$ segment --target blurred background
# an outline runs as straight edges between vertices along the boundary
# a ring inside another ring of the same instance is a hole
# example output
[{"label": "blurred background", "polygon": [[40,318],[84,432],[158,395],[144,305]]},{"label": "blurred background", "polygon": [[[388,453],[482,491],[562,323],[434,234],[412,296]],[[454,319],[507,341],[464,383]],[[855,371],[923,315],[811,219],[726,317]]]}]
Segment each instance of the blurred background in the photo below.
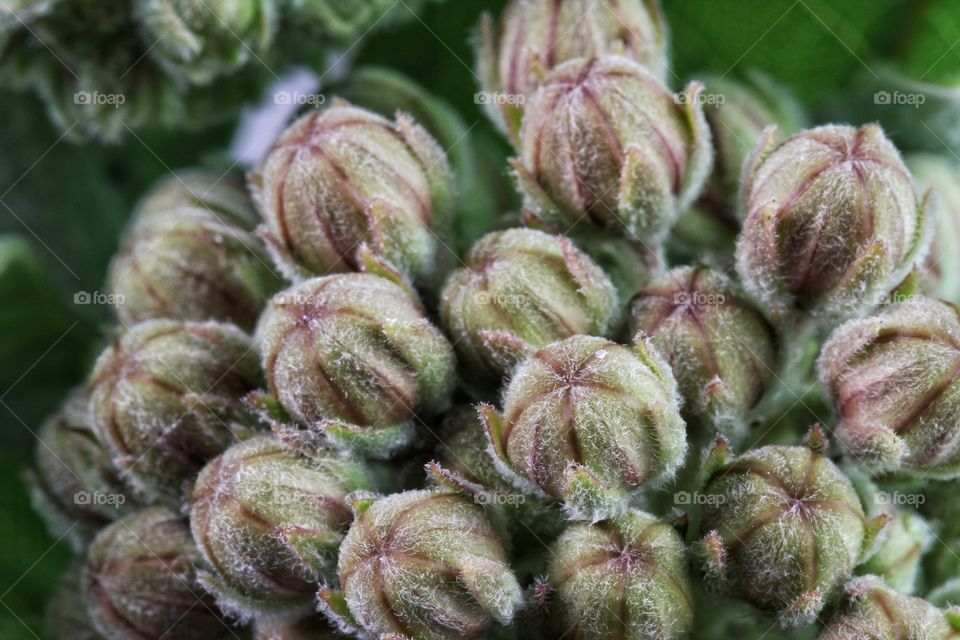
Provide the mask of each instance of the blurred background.
[{"label": "blurred background", "polygon": [[[38,425],[82,378],[110,334],[111,307],[101,302],[105,270],[135,201],[156,178],[172,170],[201,164],[230,165],[228,154],[243,110],[268,101],[266,85],[298,63],[324,78],[320,91],[328,91],[328,78],[349,78],[352,68],[379,64],[402,72],[451,105],[464,121],[486,216],[514,207],[517,199],[503,169],[510,148],[483,113],[474,96],[478,90],[473,44],[482,11],[499,12],[503,1],[453,0],[412,3],[370,1],[379,13],[362,32],[287,53],[281,62],[250,59],[243,72],[255,78],[203,97],[221,111],[217,117],[192,121],[187,129],[147,117],[113,124],[112,131],[94,131],[80,121],[82,113],[57,108],[56,102],[72,92],[68,80],[49,70],[23,69],[49,53],[37,48],[24,52],[15,37],[0,40],[0,259],[0,556],[0,639],[42,638],[44,605],[70,554],[65,543],[52,539],[30,508],[22,473],[32,462]],[[902,148],[926,148],[960,157],[960,1],[949,0],[663,0],[673,42],[671,81],[676,89],[702,72],[735,77],[753,70],[765,71],[793,91],[818,119],[881,120]],[[12,15],[31,2],[0,0],[0,15]],[[923,104],[905,104],[906,86],[926,97]],[[27,73],[45,73],[46,85],[21,80]],[[140,99],[160,102],[159,94]]]}]

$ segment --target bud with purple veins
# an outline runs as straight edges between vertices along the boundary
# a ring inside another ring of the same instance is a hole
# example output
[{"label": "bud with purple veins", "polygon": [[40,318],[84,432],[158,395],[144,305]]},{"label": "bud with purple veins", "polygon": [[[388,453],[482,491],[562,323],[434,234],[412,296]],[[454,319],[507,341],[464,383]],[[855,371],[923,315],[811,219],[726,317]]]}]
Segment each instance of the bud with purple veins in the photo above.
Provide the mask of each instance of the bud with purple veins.
[{"label": "bud with purple veins", "polygon": [[444,325],[456,344],[460,357],[469,369],[497,382],[522,359],[549,343],[575,335],[607,335],[618,314],[617,293],[607,276],[588,256],[575,247],[569,239],[529,229],[512,229],[486,234],[470,251],[465,266],[451,274],[442,293],[441,315]]},{"label": "bud with purple veins", "polygon": [[180,640],[208,640],[225,635],[228,629],[211,598],[198,583],[197,576],[201,560],[186,520],[166,507],[152,507],[137,512],[110,525],[99,533],[89,549],[83,579],[85,599],[90,615],[101,634],[110,640],[159,640],[163,638],[176,638]]},{"label": "bud with purple veins", "polygon": [[642,339],[626,347],[598,337],[575,336],[542,348],[519,365],[504,392],[502,416],[488,406],[481,410],[499,468],[518,486],[532,493],[561,499],[570,517],[595,521],[618,511],[630,502],[641,487],[670,477],[682,462],[686,451],[686,428],[679,412],[679,394],[670,368],[648,341]]},{"label": "bud with purple veins", "polygon": [[826,318],[849,318],[879,303],[880,296],[902,281],[926,249],[928,220],[926,200],[919,200],[910,174],[897,151],[878,126],[853,127],[829,125],[804,131],[777,145],[775,129],[770,128],[743,170],[742,205],[746,216],[736,250],[738,274],[749,290],[778,314],[797,310]]},{"label": "bud with purple veins", "polygon": [[603,229],[637,241],[659,241],[699,194],[709,174],[713,159],[710,134],[699,97],[701,86],[695,82],[677,96],[637,63],[619,56],[604,56],[592,59],[575,59],[554,68],[527,106],[521,133],[520,157],[514,161],[515,174],[524,197],[525,214],[529,222],[565,233],[577,227]]},{"label": "bud with purple veins", "polygon": [[262,375],[251,339],[234,325],[214,322],[182,322],[170,320],[151,320],[136,325],[121,335],[97,360],[89,380],[90,415],[100,441],[105,444],[124,482],[147,499],[178,506],[182,499],[183,483],[193,479],[206,462],[224,450],[258,424],[257,419],[244,403],[242,398],[262,384]]},{"label": "bud with purple veins", "polygon": [[641,332],[646,334],[671,367],[684,401],[682,413],[688,424],[706,433],[719,432],[737,440],[745,435],[748,413],[762,398],[777,367],[777,348],[774,330],[761,313],[733,281],[722,274],[702,266],[675,268],[635,295],[630,308],[629,330],[631,335]]},{"label": "bud with purple veins", "polygon": [[370,470],[361,463],[328,451],[319,450],[308,456],[296,454],[276,437],[262,436],[239,443],[209,463],[200,474],[189,497],[191,529],[207,566],[202,578],[205,587],[216,596],[221,608],[242,619],[256,618],[276,622],[295,621],[310,611],[318,583],[334,576],[337,552],[352,516],[346,497],[352,491],[370,491],[376,488]]},{"label": "bud with purple veins", "polygon": [[693,628],[693,597],[683,542],[676,529],[641,511],[630,511],[607,521],[596,524],[577,523],[571,526],[553,544],[546,586],[546,611],[556,635],[573,639],[678,640],[688,637]]},{"label": "bud with purple veins", "polygon": [[270,392],[288,414],[299,423],[322,431],[335,446],[355,449],[367,456],[385,458],[406,446],[415,438],[415,412],[438,413],[448,407],[455,380],[455,360],[451,346],[441,332],[426,319],[415,295],[393,281],[370,274],[341,274],[308,280],[276,296],[261,319],[257,335]]}]

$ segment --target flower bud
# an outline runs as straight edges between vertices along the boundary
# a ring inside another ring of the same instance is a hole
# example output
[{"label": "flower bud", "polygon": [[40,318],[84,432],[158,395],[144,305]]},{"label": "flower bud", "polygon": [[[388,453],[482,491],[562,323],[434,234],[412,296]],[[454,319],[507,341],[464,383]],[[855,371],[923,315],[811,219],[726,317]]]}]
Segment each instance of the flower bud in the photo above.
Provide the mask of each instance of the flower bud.
[{"label": "flower bud", "polygon": [[621,56],[605,56],[594,59],[574,59],[553,69],[526,108],[521,135],[520,158],[514,161],[514,168],[524,200],[527,217],[534,223],[565,233],[574,227],[600,227],[638,241],[660,240],[680,214],[698,197],[713,164],[710,134],[699,98],[700,86],[694,82],[684,93],[675,95],[639,65]]},{"label": "flower bud", "polygon": [[274,34],[276,8],[273,0],[260,0],[253,2],[242,0],[205,0],[201,4],[190,0],[133,0],[134,14],[150,46],[149,53],[170,75],[182,78],[193,84],[208,84],[216,78],[237,70],[252,58],[264,55],[269,48]]},{"label": "flower bud", "polygon": [[202,578],[205,587],[216,595],[222,609],[244,620],[254,617],[279,621],[295,620],[310,611],[318,582],[333,575],[337,552],[352,516],[345,498],[350,491],[375,489],[371,473],[362,464],[323,450],[307,456],[296,454],[275,436],[260,436],[238,444],[210,462],[200,474],[189,497],[191,528],[207,566]]},{"label": "flower bud", "polygon": [[874,576],[854,579],[847,585],[845,601],[841,610],[829,620],[818,636],[817,640],[847,640],[863,638],[873,640],[950,640],[958,636],[944,613],[922,599],[899,594],[883,584],[882,580]]},{"label": "flower bud", "polygon": [[420,125],[401,113],[393,124],[372,112],[339,101],[330,108],[304,116],[291,125],[277,140],[274,147],[250,178],[251,188],[265,223],[262,232],[279,264],[292,275],[305,276],[361,270],[365,250],[397,271],[421,284],[435,282],[442,274],[442,264],[451,255],[442,238],[448,234],[455,200],[453,175],[442,149]]},{"label": "flower bud", "polygon": [[933,224],[935,230],[925,259],[919,263],[921,289],[925,294],[953,302],[960,302],[960,164],[942,156],[931,154],[917,154],[907,158],[907,164],[913,175],[918,188],[922,191],[931,190],[936,198],[936,216]]},{"label": "flower bud", "polygon": [[261,320],[257,336],[271,394],[297,422],[322,430],[335,446],[353,448],[371,457],[388,457],[414,439],[414,412],[438,413],[446,408],[455,382],[455,361],[452,349],[442,333],[425,318],[417,300],[405,288],[389,280],[370,274],[342,274],[308,280],[275,296]]},{"label": "flower bud", "polygon": [[682,462],[686,449],[686,427],[679,413],[679,395],[669,367],[646,340],[626,347],[597,337],[575,336],[543,348],[519,365],[504,393],[502,417],[488,407],[483,410],[488,436],[502,469],[518,485],[533,493],[544,494],[563,500],[567,511],[573,518],[597,520],[622,508],[642,485],[669,477]]},{"label": "flower bud", "polygon": [[911,177],[897,151],[877,125],[860,128],[829,125],[807,130],[776,145],[774,129],[770,129],[744,168],[742,194],[746,217],[737,246],[737,270],[744,284],[776,313],[796,309],[828,318],[849,317],[880,302],[878,297],[901,281],[914,265],[927,242],[926,202],[919,202]]},{"label": "flower bud", "polygon": [[152,507],[137,512],[114,523],[100,532],[89,549],[84,576],[84,592],[89,612],[98,630],[109,640],[140,640],[170,638],[181,640],[207,640],[221,637],[228,629],[211,599],[196,581],[200,557],[186,521],[174,512],[164,507]]},{"label": "flower bud", "polygon": [[634,296],[630,310],[629,335],[641,332],[649,336],[653,344],[671,367],[684,401],[682,413],[688,424],[705,432],[720,432],[735,439],[745,435],[747,412],[757,405],[770,383],[776,366],[776,340],[773,329],[735,283],[721,273],[699,266],[674,269]]},{"label": "flower bud", "polygon": [[274,622],[268,621],[263,622],[259,621],[255,624],[253,640],[335,640],[342,639],[321,616],[315,614],[297,622],[291,623]]},{"label": "flower bud", "polygon": [[667,28],[658,0],[603,0],[597,3],[586,0],[511,0],[496,22],[489,16],[484,16],[482,49],[478,52],[478,72],[485,90],[483,104],[492,119],[513,137],[517,134],[526,102],[533,94],[545,75],[555,67],[574,58],[592,58],[611,53],[631,58],[646,68],[657,78],[665,81],[667,66]]},{"label": "flower bud", "polygon": [[453,492],[421,490],[400,493],[372,501],[360,501],[355,507],[358,513],[340,549],[338,571],[342,594],[327,590],[320,593],[321,608],[342,626],[358,627],[373,637],[397,637],[445,640],[479,638],[493,623],[508,624],[521,604],[522,598],[520,587],[507,562],[506,555],[497,533],[481,508],[462,495]]},{"label": "flower bud", "polygon": [[90,415],[98,436],[106,446],[124,481],[147,498],[175,505],[180,504],[183,482],[193,479],[206,461],[220,453],[258,421],[242,402],[242,398],[261,384],[262,376],[250,338],[233,325],[213,322],[204,323],[152,320],[134,326],[101,354],[90,377]]},{"label": "flower bud", "polygon": [[[836,594],[863,556],[872,548],[874,538],[886,520],[867,521],[859,499],[849,479],[821,452],[822,448],[767,446],[729,460],[726,442],[719,438],[706,460],[707,481],[703,492],[713,499],[706,501],[700,530],[705,533],[701,546],[706,581],[712,586],[725,588],[762,610],[777,614],[783,628],[813,623],[826,602]],[[812,433],[822,439],[822,433],[816,430]]]},{"label": "flower bud", "polygon": [[960,369],[960,310],[953,304],[926,298],[886,307],[874,316],[850,321],[835,330],[823,347],[818,363],[821,385],[834,402],[840,421],[837,430],[838,439],[846,454],[876,473],[901,469],[920,473],[926,477],[948,478],[960,475],[960,405],[955,397],[960,390],[957,374]]},{"label": "flower bud", "polygon": [[45,422],[38,433],[40,442],[36,450],[36,470],[28,476],[34,506],[46,523],[51,534],[56,537],[65,536],[76,551],[82,550],[99,529],[136,508],[133,497],[129,496],[96,435],[89,419],[87,395],[75,391],[67,400],[59,412]]},{"label": "flower bud", "polygon": [[161,317],[185,320],[216,320],[233,322],[245,329],[252,329],[267,297],[280,287],[280,279],[270,266],[269,256],[252,233],[257,217],[241,183],[216,174],[197,170],[165,178],[153,187],[140,202],[120,251],[111,264],[108,277],[109,289],[116,297],[117,314],[124,325]]},{"label": "flower bud", "polygon": [[638,511],[631,511],[609,521],[598,524],[575,523],[553,544],[548,576],[546,605],[551,624],[557,634],[574,639],[604,640],[608,639],[641,640],[656,638],[663,640],[687,638],[693,629],[693,597],[682,540],[677,531],[648,514]]},{"label": "flower bud", "polygon": [[47,607],[46,622],[48,640],[103,640],[103,636],[94,628],[82,590],[83,565],[78,562],[71,565],[61,576]]},{"label": "flower bud", "polygon": [[527,229],[512,229],[487,234],[471,250],[465,266],[451,274],[442,293],[441,317],[445,327],[458,347],[458,353],[470,372],[477,372],[498,381],[522,359],[549,343],[579,334],[607,335],[619,312],[616,290],[602,270],[567,238]]}]

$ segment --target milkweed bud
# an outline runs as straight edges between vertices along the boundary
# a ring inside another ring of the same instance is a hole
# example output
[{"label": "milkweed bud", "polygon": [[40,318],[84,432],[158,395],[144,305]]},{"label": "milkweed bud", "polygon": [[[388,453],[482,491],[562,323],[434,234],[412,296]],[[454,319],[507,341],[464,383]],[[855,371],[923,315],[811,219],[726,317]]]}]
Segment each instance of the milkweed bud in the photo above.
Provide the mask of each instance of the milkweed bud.
[{"label": "milkweed bud", "polygon": [[546,587],[547,595],[546,605],[551,625],[559,636],[575,639],[603,640],[617,638],[628,640],[666,640],[687,638],[693,629],[693,597],[682,539],[675,529],[644,512],[632,511],[608,521],[597,524],[575,523],[553,544]]},{"label": "milkweed bud", "polygon": [[680,214],[698,197],[713,164],[710,134],[699,98],[701,87],[695,83],[676,96],[638,64],[620,56],[605,56],[594,59],[575,59],[554,68],[527,106],[520,136],[520,156],[513,164],[529,221],[566,233],[576,226],[605,228],[638,241],[660,240]]},{"label": "milkweed bud", "polygon": [[641,332],[649,336],[653,344],[671,367],[684,401],[682,413],[688,424],[706,432],[720,432],[732,438],[745,436],[747,412],[762,399],[776,368],[776,339],[773,328],[733,281],[720,273],[701,266],[676,268],[634,296],[630,309],[630,335]]},{"label": "milkweed bud", "polygon": [[241,399],[261,384],[262,376],[250,338],[233,325],[213,322],[204,323],[152,320],[134,326],[101,354],[89,379],[90,414],[99,439],[105,444],[124,481],[145,497],[178,506],[181,500],[183,483],[194,477],[206,461],[220,453],[258,422]]},{"label": "milkweed bud", "polygon": [[103,636],[94,628],[83,594],[82,587],[83,565],[78,562],[71,565],[61,576],[47,607],[46,627],[49,640],[103,640]]},{"label": "milkweed bud", "polygon": [[899,594],[883,584],[875,575],[851,580],[847,587],[844,605],[840,611],[830,619],[817,637],[818,640],[849,640],[855,638],[869,638],[873,640],[951,640],[958,637],[957,632],[951,625],[944,613],[922,599]]},{"label": "milkweed bud", "polygon": [[323,431],[334,445],[356,449],[371,457],[388,457],[412,441],[414,434],[414,412],[436,413],[446,409],[455,381],[455,360],[452,349],[440,331],[425,318],[417,300],[405,288],[389,280],[370,274],[342,274],[312,279],[275,296],[261,320],[257,334],[270,391],[293,418],[303,424]]},{"label": "milkweed bud", "polygon": [[872,317],[852,320],[835,330],[823,347],[818,363],[820,382],[833,401],[840,419],[837,431],[839,443],[851,458],[878,473],[902,468],[928,477],[951,478],[960,474],[960,406],[955,399],[960,387],[956,376],[960,368],[960,310],[953,304],[926,298],[887,307]]},{"label": "milkweed bud", "polygon": [[193,84],[207,84],[218,77],[231,73],[246,64],[250,58],[265,55],[271,44],[275,30],[276,8],[273,0],[259,0],[252,2],[241,0],[205,0],[201,4],[188,0],[133,0],[134,14],[149,44],[148,53],[168,72]]},{"label": "milkweed bud", "polygon": [[483,84],[482,103],[495,123],[515,138],[519,128],[525,104],[539,85],[544,75],[558,65],[575,58],[591,58],[610,53],[619,54],[637,61],[659,79],[665,80],[667,65],[667,27],[658,0],[603,0],[597,3],[586,0],[512,0],[497,21],[485,15],[482,27],[483,41],[478,56],[478,73]]},{"label": "milkweed bud", "polygon": [[215,594],[221,607],[241,619],[260,618],[270,621],[294,621],[310,611],[318,582],[333,576],[337,552],[352,516],[345,498],[350,491],[373,491],[373,480],[366,466],[330,452],[318,451],[308,457],[295,454],[274,436],[262,436],[237,444],[209,463],[200,474],[189,497],[191,529],[207,566],[201,578],[206,588]]},{"label": "milkweed bud", "polygon": [[682,462],[686,449],[686,427],[679,413],[679,395],[668,365],[645,340],[626,347],[597,337],[575,336],[540,349],[517,368],[504,393],[502,417],[487,406],[482,412],[492,447],[504,473],[530,492],[548,495],[565,501],[565,508],[573,518],[597,520],[621,509],[641,486],[670,476]]},{"label": "milkweed bud", "polygon": [[480,507],[458,493],[442,491],[420,490],[399,493],[370,502],[361,500],[355,507],[358,513],[340,549],[338,571],[342,593],[321,590],[321,608],[342,626],[358,627],[373,637],[417,638],[443,640],[479,638],[494,622],[508,624],[523,601],[520,587],[509,566],[499,536]]},{"label": "milkweed bud", "polygon": [[185,320],[216,320],[233,322],[245,329],[252,329],[269,295],[280,287],[281,282],[270,266],[270,258],[252,231],[256,225],[257,216],[240,182],[209,172],[197,170],[165,178],[154,186],[140,201],[119,253],[112,261],[108,276],[108,287],[117,299],[116,309],[121,322],[128,325],[145,320],[162,317]]},{"label": "milkweed bud", "polygon": [[744,169],[741,198],[746,216],[737,246],[737,271],[748,289],[777,312],[796,309],[827,318],[850,317],[878,303],[881,295],[903,280],[927,245],[926,203],[919,201],[910,175],[894,146],[876,124],[859,128],[830,125],[804,131],[776,145],[774,128],[769,130]]},{"label": "milkweed bud", "polygon": [[[762,610],[777,614],[783,627],[799,626],[814,621],[826,602],[835,595],[873,545],[873,540],[886,521],[883,517],[867,522],[860,500],[849,479],[817,448],[770,446],[750,451],[729,460],[725,441],[719,439],[705,461],[708,475],[704,491],[711,498],[704,507],[701,531],[705,533],[701,546],[706,583],[729,590]],[[817,430],[811,433],[821,440],[823,435]]]},{"label": "milkweed bud", "polygon": [[267,622],[256,622],[252,640],[337,640],[343,637],[336,633],[324,619],[318,615],[313,615],[293,623]]},{"label": "milkweed bud", "polygon": [[926,257],[919,265],[921,290],[928,295],[955,303],[960,302],[960,164],[942,156],[931,154],[916,154],[905,159],[920,190],[930,189],[936,199],[936,216],[933,224],[935,230]]},{"label": "milkweed bud", "polygon": [[279,137],[273,148],[250,178],[251,189],[264,221],[262,233],[280,266],[295,277],[362,270],[365,250],[419,284],[434,282],[443,275],[440,263],[447,260],[451,251],[445,245],[455,203],[453,175],[442,149],[424,129],[401,113],[393,123],[372,112],[341,102],[297,120]]},{"label": "milkweed bud", "polygon": [[135,501],[127,492],[95,433],[88,414],[88,398],[83,392],[75,391],[67,400],[59,412],[45,422],[38,433],[40,442],[36,450],[36,470],[29,477],[34,506],[46,523],[52,535],[58,537],[65,535],[75,550],[82,550],[99,529],[136,508]]},{"label": "milkweed bud", "polygon": [[165,507],[152,507],[137,512],[114,523],[100,532],[89,549],[84,576],[84,593],[89,612],[98,630],[109,640],[140,640],[170,638],[181,640],[208,640],[221,637],[228,629],[210,597],[205,593],[196,581],[200,557],[185,520]]},{"label": "milkweed bud", "polygon": [[547,344],[577,334],[607,335],[618,314],[617,291],[602,270],[567,238],[527,229],[513,229],[487,234],[470,250],[465,266],[451,274],[443,290],[441,312],[442,320],[468,370],[498,381],[522,359]]}]

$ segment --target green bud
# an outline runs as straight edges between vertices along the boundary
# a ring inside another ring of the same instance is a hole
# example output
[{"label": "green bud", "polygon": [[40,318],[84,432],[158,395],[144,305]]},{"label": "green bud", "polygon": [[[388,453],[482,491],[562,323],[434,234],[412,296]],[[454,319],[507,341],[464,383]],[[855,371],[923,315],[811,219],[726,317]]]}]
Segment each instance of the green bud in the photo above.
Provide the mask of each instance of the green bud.
[{"label": "green bud", "polygon": [[43,518],[54,537],[66,536],[75,550],[82,550],[99,529],[136,508],[135,500],[127,492],[95,433],[89,417],[87,395],[75,391],[67,400],[61,410],[45,422],[39,432],[39,445],[36,450],[36,471],[30,475],[30,485],[34,506]]},{"label": "green bud", "polygon": [[647,513],[632,511],[608,521],[597,524],[574,524],[553,544],[548,576],[546,606],[551,625],[558,637],[577,639],[669,640],[687,638],[693,629],[693,599],[683,542],[677,531]]},{"label": "green bud", "polygon": [[876,124],[858,128],[829,125],[807,130],[776,145],[776,130],[770,129],[744,169],[742,195],[746,217],[737,248],[737,270],[746,287],[777,314],[795,309],[829,318],[851,317],[879,303],[879,297],[901,281],[913,267],[927,242],[926,202],[919,202],[911,177],[897,151]]},{"label": "green bud", "polygon": [[821,384],[834,403],[840,420],[837,430],[838,439],[845,452],[856,462],[864,464],[875,473],[903,469],[926,477],[949,478],[960,475],[960,408],[956,396],[960,391],[956,373],[959,369],[960,310],[951,304],[926,297],[885,308],[874,316],[850,321],[835,330],[823,347],[818,364]]},{"label": "green bud", "polygon": [[710,135],[700,99],[701,86],[695,82],[677,96],[639,65],[621,56],[604,56],[593,60],[575,59],[554,68],[527,106],[520,137],[520,158],[513,163],[529,221],[566,233],[573,227],[599,227],[639,241],[660,241],[678,217],[697,198],[711,170],[712,158]]},{"label": "green bud", "polygon": [[200,556],[185,519],[165,507],[151,507],[135,513],[112,524],[99,533],[89,549],[83,580],[84,593],[90,615],[100,633],[109,640],[159,640],[164,637],[180,640],[209,640],[223,636],[228,629],[211,599],[197,583]]},{"label": "green bud", "polygon": [[713,587],[730,591],[762,610],[776,614],[783,628],[813,623],[827,601],[837,594],[857,564],[873,545],[873,539],[886,520],[867,521],[859,498],[849,479],[821,452],[822,433],[813,431],[812,448],[767,446],[729,460],[725,442],[719,440],[707,458],[708,478],[704,488],[706,499],[700,531],[706,535],[700,545],[705,579]]},{"label": "green bud", "polygon": [[447,640],[479,638],[495,622],[508,625],[522,601],[521,589],[507,562],[506,555],[497,533],[481,508],[459,493],[441,491],[421,490],[404,492],[375,500],[358,502],[355,508],[358,513],[340,549],[338,571],[342,594],[321,590],[321,607],[343,627],[358,627],[373,637],[415,638],[419,640]]},{"label": "green bud", "polygon": [[907,163],[920,191],[932,190],[936,201],[935,229],[926,257],[919,265],[922,291],[928,295],[953,302],[960,302],[960,164],[947,157],[931,154],[916,154],[907,158]]},{"label": "green bud", "polygon": [[575,58],[592,58],[607,54],[618,54],[635,60],[660,80],[666,80],[667,62],[667,27],[658,0],[603,0],[597,3],[586,0],[511,0],[496,22],[488,15],[484,17],[482,46],[478,54],[478,72],[485,91],[482,103],[495,123],[515,138],[519,129],[525,104],[541,83],[545,74],[561,64]]},{"label": "green bud", "polygon": [[117,315],[125,325],[160,317],[187,320],[216,320],[233,322],[245,329],[252,329],[269,295],[280,287],[280,278],[270,267],[270,258],[252,233],[257,217],[241,182],[211,172],[196,170],[163,178],[140,201],[118,256],[113,259],[108,277],[110,291],[117,296]]},{"label": "green bud", "polygon": [[150,43],[149,54],[171,75],[185,79],[193,84],[207,84],[217,77],[231,73],[246,64],[251,58],[263,56],[269,48],[273,37],[276,18],[274,0],[205,0],[199,3],[192,0],[133,0],[134,17],[139,21],[145,39]]},{"label": "green bud", "polygon": [[623,508],[642,486],[671,477],[683,460],[686,449],[686,427],[679,413],[679,395],[669,367],[646,340],[626,347],[597,337],[575,336],[543,348],[519,365],[505,390],[501,417],[488,406],[483,413],[492,448],[503,471],[519,486],[535,494],[545,494],[565,501],[565,509],[573,518],[597,520]]},{"label": "green bud", "polygon": [[300,621],[292,623],[270,622],[257,622],[254,629],[253,640],[336,640],[343,637],[338,635],[323,618],[317,615],[312,615]]},{"label": "green bud", "polygon": [[776,338],[772,327],[734,282],[721,273],[699,266],[675,268],[634,296],[630,310],[630,336],[643,331],[671,367],[684,401],[682,414],[687,422],[705,432],[719,432],[737,440],[746,435],[748,411],[755,407],[771,383],[777,364]]},{"label": "green bud", "polygon": [[82,586],[83,566],[78,562],[71,565],[61,576],[47,607],[46,627],[49,640],[103,640],[103,636],[97,631],[93,625],[86,602],[83,596]]},{"label": "green bud", "polygon": [[550,343],[574,335],[608,335],[619,313],[616,290],[602,270],[567,238],[527,229],[513,229],[487,234],[470,251],[465,266],[451,274],[442,293],[441,317],[445,327],[457,346],[459,355],[470,372],[498,381],[522,359]]},{"label": "green bud", "polygon": [[422,10],[424,0],[406,0],[403,6],[398,6],[394,0],[286,0],[284,9],[288,14],[288,21],[301,27],[305,27],[324,40],[331,40],[338,46],[347,47],[358,44],[374,27],[388,25],[403,19],[410,19]]},{"label": "green bud", "polygon": [[375,489],[368,468],[357,462],[320,449],[309,456],[296,454],[276,437],[262,436],[237,444],[209,463],[200,474],[189,497],[191,528],[207,566],[202,578],[204,586],[215,595],[222,609],[241,619],[259,618],[276,621],[293,621],[310,611],[318,583],[333,576],[337,552],[352,516],[346,497],[349,492]]},{"label": "green bud", "polygon": [[294,420],[323,432],[335,446],[353,448],[372,457],[387,457],[413,441],[415,412],[437,413],[447,408],[455,380],[455,359],[451,347],[442,333],[426,319],[417,299],[398,283],[370,274],[342,274],[312,279],[275,296],[261,320],[257,334],[270,391]]},{"label": "green bud", "polygon": [[146,497],[177,506],[181,502],[183,483],[192,479],[207,461],[220,453],[258,422],[242,401],[244,396],[261,385],[262,376],[250,338],[233,325],[213,322],[206,323],[152,320],[133,326],[101,354],[90,377],[90,415],[98,436],[107,448],[124,481]]},{"label": "green bud", "polygon": [[295,277],[362,270],[364,253],[368,253],[420,284],[434,282],[442,276],[443,264],[451,254],[448,235],[455,201],[453,175],[442,149],[426,131],[403,113],[392,123],[374,113],[339,101],[328,109],[306,115],[289,126],[250,179],[252,192],[265,222],[262,232],[279,265]]}]

